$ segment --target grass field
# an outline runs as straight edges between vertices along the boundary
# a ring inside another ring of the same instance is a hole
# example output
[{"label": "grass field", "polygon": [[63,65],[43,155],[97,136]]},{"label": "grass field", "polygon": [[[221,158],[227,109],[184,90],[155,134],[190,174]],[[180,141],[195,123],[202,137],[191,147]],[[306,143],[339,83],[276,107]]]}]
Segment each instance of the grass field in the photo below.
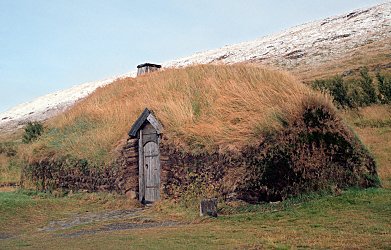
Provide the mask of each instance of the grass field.
[{"label": "grass field", "polygon": [[369,189],[367,190],[349,190],[338,196],[309,196],[288,200],[275,204],[231,206],[222,206],[222,215],[215,219],[209,218],[202,219],[184,215],[189,211],[177,205],[161,204],[142,212],[138,217],[137,223],[142,225],[151,221],[175,221],[181,223],[177,225],[144,228],[109,230],[96,230],[115,223],[134,223],[135,218],[124,218],[99,221],[49,232],[43,231],[39,229],[48,225],[50,221],[62,219],[72,216],[134,206],[130,204],[126,204],[126,200],[106,194],[81,194],[57,198],[43,194],[28,194],[21,192],[0,192],[0,208],[1,216],[0,243],[1,249],[25,248],[30,249],[52,249],[56,248],[71,249],[79,248],[90,249],[177,249],[189,248],[198,249],[244,249],[273,248],[277,249],[298,248],[331,248],[386,249],[390,247],[391,237],[391,189]]}]

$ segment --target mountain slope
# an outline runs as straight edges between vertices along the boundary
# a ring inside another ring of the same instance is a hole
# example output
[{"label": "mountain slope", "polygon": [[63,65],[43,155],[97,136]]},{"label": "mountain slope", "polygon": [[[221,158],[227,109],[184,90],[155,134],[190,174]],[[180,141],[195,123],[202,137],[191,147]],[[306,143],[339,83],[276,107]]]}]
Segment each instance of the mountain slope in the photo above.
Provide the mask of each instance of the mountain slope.
[{"label": "mountain slope", "polygon": [[[256,40],[223,47],[223,48],[197,53],[191,56],[163,63],[163,67],[183,67],[194,64],[222,63],[227,64],[246,62],[271,65],[298,73],[304,81],[316,76],[322,76],[322,70],[327,70],[328,73],[343,70],[349,70],[360,63],[365,64],[371,63],[377,67],[390,68],[391,62],[391,2],[387,2],[370,8],[357,10],[346,14],[304,24],[273,35],[260,38]],[[30,102],[22,104],[0,114],[0,132],[11,131],[21,126],[28,120],[44,120],[60,112],[91,93],[97,88],[108,84],[119,78],[136,75],[134,71],[124,75],[101,81],[86,83],[69,89],[44,96]],[[373,58],[379,58],[375,61],[367,59],[368,54]],[[342,68],[341,63],[347,64]],[[338,66],[335,61],[339,62]]]},{"label": "mountain slope", "polygon": [[300,25],[276,34],[260,38],[256,40],[223,47],[218,49],[197,53],[191,56],[168,62],[165,66],[174,67],[182,67],[193,64],[202,63],[232,64],[241,62],[270,65],[290,71],[306,82],[319,78],[337,74],[349,75],[363,65],[373,69],[391,69],[391,1],[369,8],[356,10],[346,14],[328,18]]},{"label": "mountain slope", "polygon": [[203,64],[220,62],[225,64],[229,64],[241,62],[247,62],[266,63],[290,69],[294,68],[303,64],[312,66],[323,63],[326,60],[335,59],[353,49],[380,40],[391,38],[391,1],[371,8],[356,10],[350,13],[313,22],[294,27],[278,34],[268,36],[255,40],[195,54],[191,56],[169,62],[165,65],[172,67],[181,67],[197,63]]}]

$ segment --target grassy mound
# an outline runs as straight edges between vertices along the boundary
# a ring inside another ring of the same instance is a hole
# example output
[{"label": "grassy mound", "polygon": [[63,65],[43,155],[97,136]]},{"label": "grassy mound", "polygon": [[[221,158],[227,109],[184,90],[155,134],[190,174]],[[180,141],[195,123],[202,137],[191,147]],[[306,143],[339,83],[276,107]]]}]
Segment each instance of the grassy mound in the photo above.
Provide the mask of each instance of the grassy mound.
[{"label": "grassy mound", "polygon": [[99,89],[67,112],[53,119],[47,123],[48,130],[37,143],[32,144],[30,160],[40,159],[44,156],[56,156],[61,155],[65,152],[77,157],[107,163],[112,159],[111,153],[118,142],[125,137],[130,127],[146,106],[152,109],[165,127],[165,139],[172,144],[179,145],[191,151],[214,151],[239,150],[245,146],[258,144],[265,131],[281,130],[281,119],[288,119],[308,96],[315,96],[323,100],[324,98],[315,94],[288,73],[256,67],[244,66],[199,66],[182,69],[171,69],[141,77],[120,80],[104,88]]},{"label": "grassy mound", "polygon": [[[140,77],[123,79],[98,90],[65,113],[53,119],[46,124],[46,132],[25,151],[25,156],[30,165],[70,156],[88,162],[82,166],[109,166],[118,155],[118,150],[126,139],[129,128],[146,106],[153,111],[164,126],[163,146],[167,146],[173,152],[205,159],[219,159],[213,163],[222,166],[232,163],[210,155],[222,155],[224,159],[235,159],[236,165],[231,167],[246,169],[242,172],[241,184],[235,185],[247,195],[249,190],[253,190],[258,198],[265,195],[279,199],[302,191],[324,189],[327,185],[348,186],[373,186],[378,184],[375,164],[372,158],[351,131],[344,124],[336,114],[333,106],[328,98],[311,90],[288,73],[249,65],[219,66],[206,65],[179,69],[170,69]],[[195,165],[190,160],[185,165]],[[172,156],[172,161],[177,162],[176,156]],[[203,170],[194,166],[200,174]],[[316,186],[321,179],[323,184]]]}]

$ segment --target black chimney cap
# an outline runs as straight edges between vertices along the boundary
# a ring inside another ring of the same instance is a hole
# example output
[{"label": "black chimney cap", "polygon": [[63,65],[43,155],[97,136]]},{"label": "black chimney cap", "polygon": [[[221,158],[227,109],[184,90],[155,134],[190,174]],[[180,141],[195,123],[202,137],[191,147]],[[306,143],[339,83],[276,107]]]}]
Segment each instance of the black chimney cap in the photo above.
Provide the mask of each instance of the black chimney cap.
[{"label": "black chimney cap", "polygon": [[161,68],[161,65],[149,63],[143,63],[145,64],[141,64],[137,66],[137,68],[148,67],[152,67]]}]

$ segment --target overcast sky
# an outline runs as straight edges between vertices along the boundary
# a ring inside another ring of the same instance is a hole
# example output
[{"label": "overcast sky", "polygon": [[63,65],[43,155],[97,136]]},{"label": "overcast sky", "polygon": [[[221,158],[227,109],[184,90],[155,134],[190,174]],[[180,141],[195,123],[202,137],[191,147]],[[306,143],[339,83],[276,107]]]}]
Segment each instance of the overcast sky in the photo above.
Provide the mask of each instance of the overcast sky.
[{"label": "overcast sky", "polygon": [[0,0],[0,112],[22,102],[30,101],[36,97],[88,81],[99,80],[134,70],[137,64],[145,62],[154,62],[158,63],[184,56],[200,51],[221,47],[225,45],[251,40],[286,29],[299,24],[346,12],[358,8],[371,6],[386,1],[382,0],[218,0],[203,0],[191,1],[169,0],[162,1],[95,0]]}]

